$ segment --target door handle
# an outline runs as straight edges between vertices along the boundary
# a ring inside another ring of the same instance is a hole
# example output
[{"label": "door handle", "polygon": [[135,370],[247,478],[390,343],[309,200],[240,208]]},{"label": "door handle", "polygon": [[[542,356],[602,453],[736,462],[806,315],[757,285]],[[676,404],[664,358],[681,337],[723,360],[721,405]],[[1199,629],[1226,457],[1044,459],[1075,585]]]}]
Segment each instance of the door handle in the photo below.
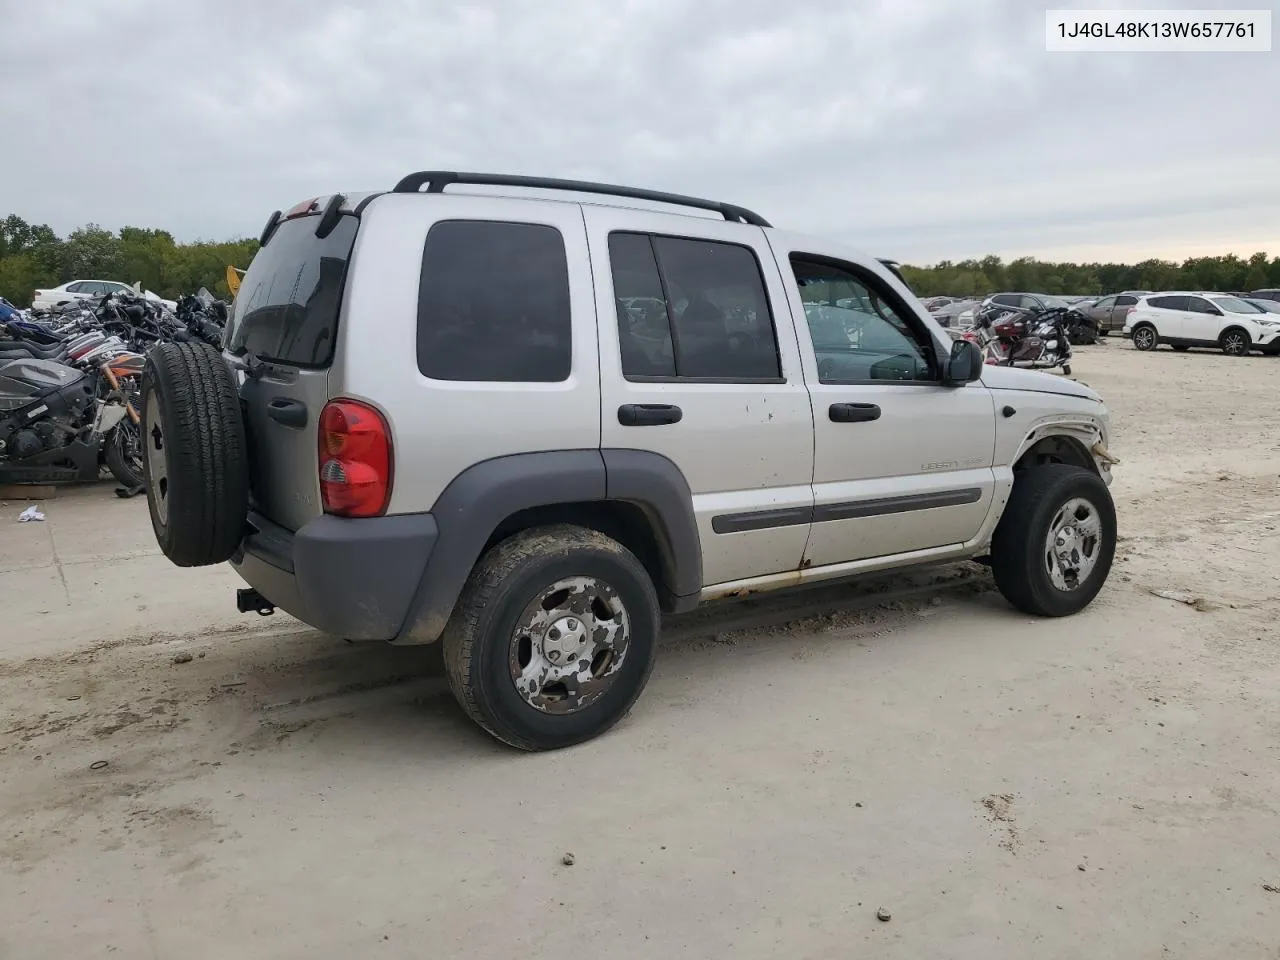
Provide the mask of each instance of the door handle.
[{"label": "door handle", "polygon": [[683,414],[680,406],[664,404],[626,404],[618,407],[618,421],[621,425],[630,426],[664,425],[679,423],[682,419]]},{"label": "door handle", "polygon": [[829,406],[829,418],[832,422],[845,423],[868,422],[878,420],[881,414],[880,408],[877,404],[865,403],[836,403]]},{"label": "door handle", "polygon": [[308,418],[308,412],[305,404],[299,401],[281,397],[275,397],[268,403],[267,412],[269,417],[282,425],[294,429],[301,429],[306,426]]}]

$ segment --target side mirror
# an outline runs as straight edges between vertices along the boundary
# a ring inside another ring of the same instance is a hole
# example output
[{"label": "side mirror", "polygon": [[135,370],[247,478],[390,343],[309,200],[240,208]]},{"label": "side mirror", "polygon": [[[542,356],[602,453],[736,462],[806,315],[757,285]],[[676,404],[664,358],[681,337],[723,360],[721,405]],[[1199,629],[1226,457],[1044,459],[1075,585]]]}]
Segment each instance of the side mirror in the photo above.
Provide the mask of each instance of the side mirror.
[{"label": "side mirror", "polygon": [[976,380],[982,375],[983,359],[981,351],[976,344],[968,340],[961,339],[953,342],[950,354],[945,366],[943,381],[947,386],[960,386]]}]

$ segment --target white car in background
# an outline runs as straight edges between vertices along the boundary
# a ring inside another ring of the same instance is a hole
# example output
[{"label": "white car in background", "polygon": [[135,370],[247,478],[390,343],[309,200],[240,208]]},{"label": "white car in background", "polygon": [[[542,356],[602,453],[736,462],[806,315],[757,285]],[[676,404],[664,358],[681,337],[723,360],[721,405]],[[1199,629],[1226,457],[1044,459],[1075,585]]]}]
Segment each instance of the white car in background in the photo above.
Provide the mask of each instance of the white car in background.
[{"label": "white car in background", "polygon": [[1270,355],[1280,354],[1280,318],[1237,297],[1221,293],[1171,291],[1141,296],[1127,313],[1123,334],[1131,337],[1137,350],[1151,351],[1164,342],[1180,352],[1193,347],[1214,347],[1231,356],[1243,356],[1254,350]]},{"label": "white car in background", "polygon": [[31,309],[47,309],[76,300],[95,300],[107,295],[116,293],[142,296],[149,300],[161,303],[171,310],[176,309],[176,302],[164,299],[149,291],[141,291],[140,284],[130,285],[118,281],[76,280],[49,289],[36,289]]}]

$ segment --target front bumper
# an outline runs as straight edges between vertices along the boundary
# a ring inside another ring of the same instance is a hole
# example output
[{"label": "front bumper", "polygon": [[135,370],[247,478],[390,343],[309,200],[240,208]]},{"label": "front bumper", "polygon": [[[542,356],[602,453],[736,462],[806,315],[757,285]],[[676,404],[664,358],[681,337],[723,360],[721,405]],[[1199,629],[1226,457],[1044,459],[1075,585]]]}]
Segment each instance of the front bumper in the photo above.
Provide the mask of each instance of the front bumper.
[{"label": "front bumper", "polygon": [[248,520],[249,529],[231,563],[241,577],[271,603],[318,630],[353,640],[392,640],[399,635],[422,580],[425,567],[439,536],[435,519],[430,513],[362,519],[347,519],[325,515],[312,520],[294,533],[251,511]]}]

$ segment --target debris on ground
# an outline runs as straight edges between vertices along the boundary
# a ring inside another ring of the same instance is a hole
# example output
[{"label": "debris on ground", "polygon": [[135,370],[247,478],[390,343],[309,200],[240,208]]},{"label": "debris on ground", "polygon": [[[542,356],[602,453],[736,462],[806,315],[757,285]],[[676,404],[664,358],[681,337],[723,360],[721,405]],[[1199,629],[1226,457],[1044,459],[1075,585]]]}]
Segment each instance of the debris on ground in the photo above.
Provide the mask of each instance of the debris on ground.
[{"label": "debris on ground", "polygon": [[174,655],[172,662],[175,664],[183,664],[191,662],[194,659],[192,654],[188,652],[182,652]]},{"label": "debris on ground", "polygon": [[1270,893],[1280,894],[1280,886],[1268,883],[1261,884],[1263,890]]},{"label": "debris on ground", "polygon": [[889,910],[883,907],[882,907],[877,910],[876,916],[879,921],[884,922],[888,922],[892,916]]},{"label": "debris on ground", "polygon": [[575,855],[571,852],[566,852],[561,859],[562,864],[566,866],[571,866],[575,864],[576,860]]},{"label": "debris on ground", "polygon": [[19,522],[44,521],[46,518],[45,514],[35,505],[31,505],[22,511],[17,518]]},{"label": "debris on ground", "polygon": [[1205,612],[1216,609],[1217,605],[1207,599],[1178,591],[1149,588],[1149,592],[1157,597],[1188,605],[1201,612]]}]

